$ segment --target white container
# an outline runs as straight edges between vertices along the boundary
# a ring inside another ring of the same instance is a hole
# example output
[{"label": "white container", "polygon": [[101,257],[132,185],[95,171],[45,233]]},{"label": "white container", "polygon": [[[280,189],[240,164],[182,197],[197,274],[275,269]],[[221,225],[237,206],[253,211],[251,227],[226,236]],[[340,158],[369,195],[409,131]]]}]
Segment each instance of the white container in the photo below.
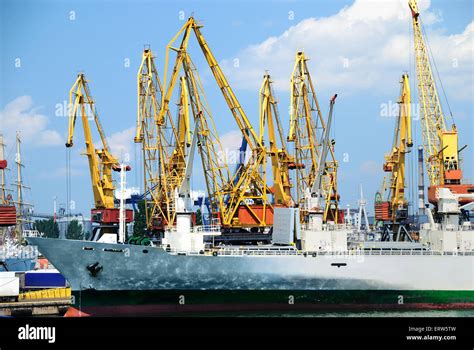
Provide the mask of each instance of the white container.
[{"label": "white container", "polygon": [[19,278],[14,276],[14,274],[13,273],[13,277],[4,276],[0,276],[0,297],[9,297],[18,296],[19,294],[20,287]]}]

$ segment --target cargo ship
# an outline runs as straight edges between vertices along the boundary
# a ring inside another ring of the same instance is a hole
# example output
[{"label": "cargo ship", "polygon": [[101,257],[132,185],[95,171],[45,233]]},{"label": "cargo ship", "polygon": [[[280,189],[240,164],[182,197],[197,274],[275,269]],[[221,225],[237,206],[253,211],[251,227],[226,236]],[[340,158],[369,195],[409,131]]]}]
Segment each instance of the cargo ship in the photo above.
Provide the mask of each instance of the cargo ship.
[{"label": "cargo ship", "polygon": [[356,309],[474,309],[474,230],[470,222],[456,223],[459,218],[458,197],[447,189],[440,189],[438,214],[443,218],[437,224],[428,210],[429,223],[421,225],[419,242],[361,241],[352,239],[353,230],[342,225],[318,224],[314,227],[300,226],[297,208],[275,208],[275,221],[273,231],[273,244],[258,246],[216,246],[206,244],[205,236],[219,235],[218,227],[191,227],[190,213],[178,213],[176,229],[167,232],[160,245],[146,246],[118,243],[112,235],[105,234],[97,241],[81,241],[27,237],[27,241],[38,248],[68,280],[75,296],[74,307],[86,315],[151,315],[181,312],[244,311],[261,310],[290,311]]}]

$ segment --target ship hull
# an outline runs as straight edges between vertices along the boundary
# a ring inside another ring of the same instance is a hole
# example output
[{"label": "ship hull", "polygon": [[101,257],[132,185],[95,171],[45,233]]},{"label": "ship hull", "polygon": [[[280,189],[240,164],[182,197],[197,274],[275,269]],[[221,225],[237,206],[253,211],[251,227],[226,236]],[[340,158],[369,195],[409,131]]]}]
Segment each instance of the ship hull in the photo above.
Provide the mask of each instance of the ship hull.
[{"label": "ship hull", "polygon": [[[28,238],[30,244],[35,245],[68,280],[76,297],[74,304],[94,314],[133,314],[171,312],[190,309],[237,308],[259,309],[263,308],[288,307],[291,295],[299,301],[298,305],[304,309],[317,308],[340,308],[361,306],[367,310],[371,306],[386,308],[474,308],[474,256],[465,254],[461,255],[315,255],[245,256],[179,255],[171,254],[158,247],[151,247],[56,239]],[[95,274],[87,268],[93,265],[99,268]],[[188,300],[181,305],[178,300],[181,296]],[[189,296],[196,301],[189,304]]]},{"label": "ship hull", "polygon": [[385,290],[320,290],[316,291],[304,290],[267,291],[217,290],[208,291],[186,290],[133,290],[105,291],[87,290],[74,292],[73,307],[81,312],[83,316],[160,316],[183,315],[234,315],[259,314],[270,315],[274,313],[278,315],[301,314],[305,313],[316,314],[331,312],[351,312],[360,313],[384,311],[456,310],[469,312],[470,315],[474,315],[474,292],[464,291],[407,291]]}]

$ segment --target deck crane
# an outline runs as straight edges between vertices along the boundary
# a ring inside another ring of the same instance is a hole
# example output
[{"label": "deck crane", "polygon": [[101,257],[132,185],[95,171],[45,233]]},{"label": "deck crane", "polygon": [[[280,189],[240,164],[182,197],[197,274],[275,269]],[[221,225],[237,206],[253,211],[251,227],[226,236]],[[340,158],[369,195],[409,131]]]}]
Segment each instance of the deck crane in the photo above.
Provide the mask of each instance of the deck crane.
[{"label": "deck crane", "polygon": [[[118,230],[119,216],[119,208],[116,208],[114,202],[114,192],[115,188],[112,176],[112,170],[116,171],[120,171],[121,167],[116,157],[111,154],[109,150],[107,141],[101,125],[91,93],[85,75],[80,73],[69,94],[69,104],[71,107],[69,115],[69,123],[66,147],[69,148],[73,146],[74,129],[76,124],[77,117],[80,116],[83,126],[84,137],[86,145],[85,155],[88,157],[90,174],[94,200],[94,207],[91,211],[92,221],[100,224],[101,233],[114,233]],[[98,149],[94,146],[91,130],[89,123],[91,117],[94,121],[102,143],[102,149]],[[126,212],[126,222],[133,222],[133,211],[128,209]],[[126,170],[131,170],[128,166]]]},{"label": "deck crane", "polygon": [[408,240],[412,240],[405,225],[408,218],[408,202],[405,196],[405,158],[407,153],[409,153],[413,144],[411,132],[411,99],[409,79],[408,74],[403,74],[400,82],[401,86],[400,96],[398,101],[399,107],[399,113],[396,120],[393,139],[392,148],[389,154],[385,155],[385,162],[383,166],[383,170],[388,173],[389,180],[387,186],[383,186],[386,193],[377,193],[375,204],[375,219],[383,224],[383,229],[382,240]]},{"label": "deck crane", "polygon": [[[428,196],[429,202],[436,206],[438,201],[438,188],[449,188],[454,194],[465,194],[474,192],[474,184],[462,184],[463,175],[459,155],[466,146],[460,149],[458,147],[458,131],[453,121],[451,129],[447,128],[431,67],[429,55],[423,34],[417,0],[409,0],[408,4],[411,12],[414,35],[414,46],[416,62],[416,69],[418,84],[418,98],[420,106],[422,128],[423,146],[425,154],[425,161],[430,182],[428,189]],[[470,201],[467,197],[465,201],[461,196],[459,203],[463,205]]]},{"label": "deck crane", "polygon": [[[164,83],[167,92],[163,96],[160,117],[164,115],[169,108],[169,102],[181,68],[185,71],[193,114],[195,122],[199,123],[198,132],[198,149],[203,163],[204,175],[210,199],[212,214],[217,214],[221,225],[225,228],[263,228],[269,226],[273,218],[273,207],[267,195],[271,192],[260,172],[266,161],[266,151],[259,139],[211,51],[200,30],[201,26],[191,17],[168,44],[165,59]],[[188,53],[188,42],[193,31],[207,63],[242,134],[246,139],[251,154],[250,159],[241,169],[238,173],[239,179],[234,183],[227,166],[220,158],[218,151],[221,147],[209,109],[207,105],[199,78]],[[169,53],[172,49],[177,52],[176,58],[169,82],[167,78]],[[180,48],[174,48],[173,44],[182,33]],[[211,128],[205,125],[211,123]]]},{"label": "deck crane", "polygon": [[[290,91],[291,98],[290,105],[290,128],[287,140],[294,143],[294,153],[296,174],[296,198],[303,219],[308,211],[307,204],[308,192],[312,189],[319,171],[319,160],[321,156],[323,134],[327,128],[320,109],[313,83],[306,63],[307,59],[304,52],[297,52],[291,80]],[[328,146],[329,158],[325,165],[325,173],[321,180],[321,187],[326,201],[323,220],[339,222],[340,216],[338,206],[339,196],[337,192],[337,162],[335,158],[333,147],[334,142],[331,140]]]},{"label": "deck crane", "polygon": [[[241,168],[242,169],[243,168],[246,160],[247,148],[247,141],[244,136],[242,139],[241,144],[240,146],[238,152],[239,150],[239,159],[236,165],[235,164],[233,175],[230,175],[233,177],[233,181],[234,185],[239,181]],[[196,205],[201,206],[205,206],[210,214],[210,211],[211,213],[209,196],[205,195],[207,196],[200,197],[195,201]],[[204,221],[208,222],[205,220],[203,218],[203,223]]]},{"label": "deck crane", "polygon": [[175,191],[183,181],[186,163],[186,150],[190,143],[190,136],[188,103],[184,99],[184,92],[182,83],[177,116],[177,126],[169,110],[159,118],[163,88],[155,66],[153,53],[150,48],[145,48],[142,55],[142,59],[137,76],[137,122],[136,135],[134,141],[142,144],[142,152],[144,167],[144,186],[147,229],[151,231],[162,231],[168,226],[173,226],[176,214],[175,205]]},{"label": "deck crane", "polygon": [[[274,199],[274,205],[290,207],[294,207],[294,202],[291,195],[291,184],[289,174],[289,170],[295,168],[294,158],[288,153],[277,107],[277,102],[274,96],[271,78],[269,74],[265,74],[259,95],[260,99],[259,105],[260,109],[260,120],[259,135],[261,144],[265,144],[265,125],[267,126],[267,130],[269,142],[269,147],[267,151],[271,159],[273,182],[272,191]],[[278,137],[279,138],[280,149],[278,146]],[[277,137],[275,130],[279,131]]]},{"label": "deck crane", "polygon": [[306,191],[306,204],[305,206],[308,211],[319,211],[323,212],[323,222],[325,216],[327,219],[328,199],[328,193],[324,191],[323,184],[324,178],[327,176],[328,168],[327,160],[329,152],[332,148],[332,146],[329,139],[331,126],[333,117],[333,112],[335,101],[337,97],[336,93],[330,100],[330,107],[327,121],[321,141],[321,145],[316,176],[312,185],[311,189]]}]

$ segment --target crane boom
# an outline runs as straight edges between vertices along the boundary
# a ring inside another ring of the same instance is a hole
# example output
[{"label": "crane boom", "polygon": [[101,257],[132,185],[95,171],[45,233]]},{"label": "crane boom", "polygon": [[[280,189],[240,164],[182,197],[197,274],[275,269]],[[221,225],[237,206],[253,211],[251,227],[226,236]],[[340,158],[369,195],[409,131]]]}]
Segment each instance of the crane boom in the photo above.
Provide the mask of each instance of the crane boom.
[{"label": "crane boom", "polygon": [[[197,109],[193,110],[194,117],[199,119],[205,117],[213,123],[210,113],[205,113],[203,101],[200,95],[205,96],[197,84],[191,90],[192,78],[196,73],[189,63],[190,61],[187,51],[190,36],[193,31],[209,67],[239,128],[246,140],[251,152],[250,160],[241,167],[235,182],[230,177],[227,165],[224,165],[217,152],[211,149],[220,146],[216,131],[214,137],[217,143],[213,146],[208,143],[212,138],[207,138],[207,145],[199,141],[198,145],[203,162],[205,177],[208,172],[207,185],[211,202],[215,202],[210,206],[218,209],[221,224],[226,227],[263,227],[268,226],[273,208],[266,194],[270,192],[265,180],[261,175],[261,169],[265,166],[266,156],[265,148],[254,130],[205,40],[196,21],[191,17],[168,44],[165,59],[165,68],[164,83],[166,87],[169,55],[170,50],[177,51],[177,56],[162,102],[159,120],[166,112],[179,73],[183,66],[188,78],[188,87],[191,101],[194,100]],[[183,34],[179,48],[172,48],[173,43]],[[206,155],[203,151],[212,150]],[[255,206],[256,202],[259,206],[258,211]],[[212,131],[215,128],[207,128]],[[225,204],[222,198],[226,198]]]},{"label": "crane boom", "polygon": [[147,47],[143,52],[142,58],[137,77],[137,126],[135,142],[142,143],[144,180],[145,203],[147,228],[151,230],[164,230],[166,225],[170,226],[174,225],[176,213],[175,191],[182,183],[184,176],[186,164],[186,149],[189,145],[189,115],[188,104],[184,97],[186,93],[181,82],[181,91],[178,106],[177,127],[169,110],[160,118],[161,105],[163,89],[155,66],[153,52]]},{"label": "crane boom", "polygon": [[204,172],[204,176],[210,203],[209,207],[210,209],[211,220],[218,219],[218,214],[224,205],[224,201],[225,195],[222,195],[222,191],[228,184],[230,177],[230,173],[226,163],[220,155],[224,154],[210,110],[206,100],[201,81],[193,63],[187,53],[185,53],[183,64],[191,108],[196,126],[199,151]]},{"label": "crane boom", "polygon": [[[89,87],[85,75],[81,73],[77,78],[69,93],[69,102],[71,107],[69,115],[68,135],[66,145],[68,148],[73,146],[74,131],[78,114],[80,115],[82,121],[86,150],[85,155],[88,157],[90,174],[94,200],[94,207],[91,212],[92,216],[92,221],[104,224],[117,224],[119,221],[120,213],[118,208],[115,208],[114,197],[114,192],[115,188],[112,176],[112,170],[117,171],[121,171],[121,167],[116,157],[112,155],[109,150],[105,134],[101,125]],[[91,129],[89,123],[90,116],[94,121],[102,142],[102,149],[97,149],[94,144]],[[133,221],[133,212],[127,209],[125,213],[127,222]],[[106,227],[103,231],[114,232],[114,227]],[[125,170],[131,170],[128,165]]]},{"label": "crane boom", "polygon": [[[260,172],[266,161],[266,153],[265,148],[260,141],[239,102],[211,51],[200,30],[200,28],[195,22],[193,18],[191,18],[195,35],[207,62],[221,91],[228,106],[243,135],[247,140],[251,153],[250,159],[241,171],[239,180],[230,194],[223,217],[223,221],[224,225],[230,225],[239,213],[241,209],[248,214],[249,226],[265,227],[269,225],[270,221],[268,210],[272,211],[272,206],[267,196],[269,189],[266,183],[266,179],[261,176]],[[263,208],[258,212],[246,201],[250,199],[252,203],[258,202]]]},{"label": "crane boom", "polygon": [[[399,113],[395,123],[392,147],[390,153],[385,155],[385,162],[382,169],[387,172],[388,182],[387,186],[383,185],[380,194],[377,198],[375,205],[375,214],[376,220],[392,224],[396,224],[406,220],[408,213],[408,202],[405,196],[405,190],[406,186],[405,179],[405,159],[413,144],[411,133],[411,96],[409,78],[407,74],[403,74],[400,83],[400,96],[398,101],[399,107]],[[387,191],[387,200],[381,198],[385,191]]]},{"label": "crane boom", "polygon": [[329,138],[330,134],[330,129],[332,121],[334,104],[337,97],[336,93],[330,100],[330,107],[327,121],[322,140],[321,154],[319,159],[318,170],[315,180],[312,186],[311,192],[313,195],[320,196],[322,189],[322,183],[326,168],[326,163],[329,151],[331,147]]},{"label": "crane boom", "polygon": [[405,181],[405,161],[406,155],[410,150],[413,145],[411,133],[411,95],[408,74],[403,74],[401,82],[401,90],[399,102],[399,115],[395,126],[394,139],[391,153],[386,157],[386,161],[384,168],[391,171],[390,189],[391,195],[390,199],[392,212],[392,220],[394,223],[397,219],[397,211],[407,209],[408,205],[404,190],[406,186]]},{"label": "crane boom", "polygon": [[[337,192],[337,172],[338,164],[335,158],[332,141],[327,138],[328,143],[324,144],[323,138],[327,127],[319,106],[313,82],[307,66],[307,59],[304,52],[297,52],[290,84],[290,128],[287,141],[294,143],[294,155],[295,163],[292,168],[296,169],[296,198],[304,221],[308,210],[308,201],[317,176],[321,170],[325,174],[320,178],[321,184],[316,185],[321,188],[325,203],[323,220],[339,221],[339,213],[338,206],[339,196]],[[319,169],[323,147],[329,152],[330,161],[325,161],[324,169]],[[333,100],[330,105],[330,111],[332,115]]]},{"label": "crane boom", "polygon": [[[418,83],[418,89],[423,131],[423,138],[427,162],[427,166],[428,176],[432,185],[442,185],[444,181],[443,176],[443,170],[441,154],[443,134],[447,131],[445,121],[430,63],[428,53],[422,33],[418,9],[416,1],[410,1],[409,5],[412,12],[412,18],[414,33],[414,37],[416,61],[416,67]],[[455,127],[453,124],[453,130],[455,133]]]},{"label": "crane boom", "polygon": [[416,67],[418,86],[418,98],[420,106],[422,128],[423,144],[425,155],[425,159],[430,185],[428,189],[428,198],[431,203],[436,204],[437,200],[436,188],[441,187],[449,187],[453,193],[466,193],[474,189],[472,185],[467,185],[461,184],[463,176],[459,159],[458,136],[458,132],[454,122],[449,131],[447,128],[434,79],[427,48],[423,34],[418,6],[416,0],[409,0],[408,4],[411,12],[414,35],[414,46],[416,61]]},{"label": "crane boom", "polygon": [[[90,93],[87,81],[84,74],[78,74],[77,79],[70,91],[69,98],[69,105],[72,106],[69,117],[68,137],[66,147],[73,147],[74,130],[78,113],[81,116],[86,146],[86,154],[88,158],[94,199],[96,209],[109,209],[114,208],[114,197],[113,192],[115,188],[113,184],[112,173],[113,168],[118,169],[120,166],[117,159],[110,153],[104,133],[97,114],[94,101]],[[89,123],[89,117],[88,113],[91,113],[102,141],[103,148],[99,150],[95,148]]]},{"label": "crane boom", "polygon": [[321,138],[324,122],[312,81],[307,66],[304,52],[297,52],[290,85],[290,128],[288,136],[288,141],[294,143],[294,154],[296,163],[300,165],[296,170],[296,197],[300,207],[303,208],[305,204],[306,191],[312,187],[317,171],[320,146],[318,142]]},{"label": "crane boom", "polygon": [[[265,123],[267,124],[269,143],[269,148],[267,151],[271,159],[273,179],[273,185],[272,190],[274,198],[274,204],[292,207],[294,203],[291,196],[291,185],[289,175],[289,169],[294,163],[286,148],[285,141],[277,107],[277,102],[274,97],[270,75],[265,74],[263,82],[259,93],[260,99],[260,127],[259,132],[260,142],[264,145],[265,129]],[[277,137],[275,129],[278,131],[278,136],[280,141],[281,149],[278,148]]]}]

